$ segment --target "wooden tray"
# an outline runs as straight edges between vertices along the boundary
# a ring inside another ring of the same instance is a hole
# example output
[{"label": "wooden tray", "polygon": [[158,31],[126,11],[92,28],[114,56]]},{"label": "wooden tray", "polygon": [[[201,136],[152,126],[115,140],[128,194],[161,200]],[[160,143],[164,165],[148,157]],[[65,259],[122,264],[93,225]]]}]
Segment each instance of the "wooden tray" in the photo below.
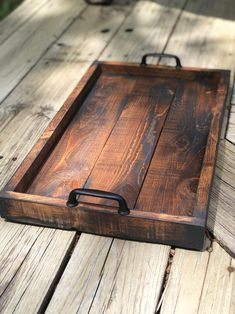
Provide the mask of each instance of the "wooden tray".
[{"label": "wooden tray", "polygon": [[154,54],[150,54],[143,57],[141,64],[123,63],[95,62],[82,79],[2,192],[0,196],[0,208],[1,216],[12,221],[73,230],[123,238],[160,243],[201,250],[204,245],[208,203],[215,164],[217,147],[227,91],[229,84],[229,71],[186,68],[182,68],[179,59],[173,55],[177,63],[175,67],[146,65],[146,58]]}]

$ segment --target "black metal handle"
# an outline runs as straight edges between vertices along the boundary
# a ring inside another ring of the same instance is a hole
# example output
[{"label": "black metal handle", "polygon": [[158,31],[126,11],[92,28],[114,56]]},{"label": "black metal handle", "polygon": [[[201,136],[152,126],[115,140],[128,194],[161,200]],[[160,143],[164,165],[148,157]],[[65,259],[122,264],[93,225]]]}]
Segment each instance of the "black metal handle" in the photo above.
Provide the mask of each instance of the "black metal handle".
[{"label": "black metal handle", "polygon": [[70,192],[67,203],[68,208],[69,207],[76,207],[78,204],[77,196],[80,195],[96,197],[108,199],[117,201],[119,203],[119,207],[118,212],[121,215],[127,215],[131,212],[130,211],[124,198],[118,194],[113,193],[99,190],[91,189],[75,189]]},{"label": "black metal handle", "polygon": [[182,68],[181,62],[179,58],[175,55],[170,54],[156,53],[147,53],[149,54],[145,54],[142,58],[142,60],[140,64],[143,65],[147,65],[147,63],[146,62],[148,57],[153,57],[170,58],[174,58],[176,61],[176,68],[179,69],[177,68]]}]

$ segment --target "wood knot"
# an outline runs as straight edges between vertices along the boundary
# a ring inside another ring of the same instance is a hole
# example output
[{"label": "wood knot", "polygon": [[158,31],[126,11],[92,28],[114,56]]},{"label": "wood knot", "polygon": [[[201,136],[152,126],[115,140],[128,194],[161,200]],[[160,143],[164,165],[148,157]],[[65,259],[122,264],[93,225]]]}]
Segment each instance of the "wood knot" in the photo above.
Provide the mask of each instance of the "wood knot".
[{"label": "wood knot", "polygon": [[187,138],[183,137],[181,137],[181,138],[177,140],[176,144],[177,148],[181,151],[186,151],[189,147],[189,142]]}]

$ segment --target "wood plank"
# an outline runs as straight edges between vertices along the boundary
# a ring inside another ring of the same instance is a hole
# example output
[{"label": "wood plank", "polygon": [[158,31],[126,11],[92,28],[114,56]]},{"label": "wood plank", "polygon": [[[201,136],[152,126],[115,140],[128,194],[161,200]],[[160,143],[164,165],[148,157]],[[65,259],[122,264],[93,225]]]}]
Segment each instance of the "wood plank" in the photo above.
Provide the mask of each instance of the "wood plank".
[{"label": "wood plank", "polygon": [[[132,82],[129,86],[125,80],[113,79],[106,83],[106,76],[101,74],[90,93],[83,103],[81,109],[77,112],[55,148],[50,156],[46,161],[30,187],[26,192],[30,194],[42,195],[67,199],[72,189],[83,187],[89,176],[113,128],[117,122],[125,105],[123,94],[129,93],[132,88]],[[115,87],[116,93],[112,92]],[[106,92],[103,91],[105,87]],[[64,162],[66,160],[70,162]]]},{"label": "wood plank", "polygon": [[218,243],[214,242],[213,245],[213,249],[211,253],[205,252],[192,252],[176,249],[172,264],[169,278],[166,289],[163,295],[163,300],[160,312],[161,314],[170,313],[206,313],[222,313],[230,314],[234,313],[235,306],[234,299],[235,275],[234,260],[220,247]]},{"label": "wood plank", "polygon": [[231,314],[235,312],[235,266],[235,260],[230,257],[215,241],[213,245],[213,250],[210,256],[208,267],[198,309],[199,314],[200,313],[227,314]]},{"label": "wood plank", "polygon": [[215,236],[218,240],[230,253],[235,254],[235,227],[234,229],[235,221],[234,209],[235,199],[235,146],[229,142],[225,140],[221,141],[217,161],[217,165],[215,173],[215,177],[211,195],[209,210],[208,222],[208,226],[210,230]]},{"label": "wood plank", "polygon": [[173,258],[173,262],[170,269],[170,273],[165,290],[162,297],[162,303],[159,304],[161,307],[160,313],[163,314],[176,314],[187,313],[194,314],[198,313],[198,305],[200,298],[207,270],[209,258],[209,251],[201,252],[195,252],[178,249],[176,249]]},{"label": "wood plank", "polygon": [[[14,312],[21,313],[25,312],[32,313],[36,313],[43,305],[42,301],[46,301],[47,295],[52,287],[57,274],[65,261],[69,258],[68,252],[74,238],[74,233],[49,229],[45,229],[33,227],[23,226],[24,230],[20,232],[17,241],[16,239],[17,233],[14,232],[14,227],[11,233],[15,241],[6,247],[1,256],[2,261],[1,266],[5,271],[1,272],[2,280],[2,290],[0,302],[0,309],[1,313],[10,313]],[[11,224],[7,223],[10,230]]]},{"label": "wood plank", "polygon": [[[209,0],[203,1],[203,3],[189,0],[179,20],[171,37],[166,47],[165,52],[173,53],[181,57],[182,64],[186,66],[194,66],[212,68],[222,68],[232,70],[231,79],[231,87],[230,94],[231,96],[234,74],[235,44],[235,23],[234,21],[235,13],[234,5],[231,10],[231,1],[226,1],[222,2],[216,1],[213,2]],[[220,222],[221,215],[215,215],[215,211],[209,215],[209,228],[211,228],[216,236],[224,246],[229,246],[231,242],[231,231],[224,232],[227,228],[228,221],[233,221],[233,211],[231,211],[231,205],[225,200],[228,196],[231,202],[233,199],[233,192],[231,188],[225,189],[219,193],[217,184],[216,196],[212,194],[212,198],[216,199],[220,199],[221,209],[226,207],[226,211],[222,209],[225,218],[225,211],[226,213],[226,220],[222,219],[223,222]],[[225,127],[227,123],[225,115]],[[167,62],[162,60],[161,64]],[[218,206],[213,205],[214,208],[218,208]],[[225,190],[230,191],[225,194]],[[229,238],[227,241],[227,235]]]},{"label": "wood plank", "polygon": [[[146,53],[153,52],[161,52],[166,44],[169,36],[179,16],[180,12],[186,1],[182,0],[171,0],[173,1],[166,0],[160,4],[148,1],[141,1],[137,3],[132,13],[125,21],[122,25],[119,31],[101,56],[101,60],[111,61],[118,60],[122,61],[139,62],[141,61],[141,57]],[[151,59],[149,59],[150,63]],[[156,60],[154,60],[155,64]]]},{"label": "wood plank", "polygon": [[[231,87],[233,83],[235,51],[235,24],[234,20],[235,16],[235,10],[233,5],[231,5],[231,0],[226,0],[222,2],[207,0],[200,2],[190,0],[187,3],[182,14],[166,47],[166,52],[177,54],[181,59],[183,66],[187,66],[219,69],[228,69],[232,71]],[[170,60],[163,60],[160,62],[169,64]],[[229,14],[230,18],[227,18]]]},{"label": "wood plank", "polygon": [[[125,107],[107,142],[86,183],[84,188],[94,188],[106,191],[110,191],[122,195],[125,199],[130,209],[134,208],[139,193],[155,148],[169,108],[174,95],[174,91],[176,88],[176,81],[171,82],[166,84],[166,81],[161,79],[144,79],[149,88],[146,88],[146,95],[142,93],[141,86],[143,84],[143,78],[135,79],[135,83],[130,95],[123,93]],[[103,204],[110,205],[114,203],[103,200],[98,202]]]},{"label": "wood plank", "polygon": [[147,175],[137,202],[137,208],[143,210],[156,211],[156,203],[158,211],[175,215],[192,215],[196,202],[197,190],[205,149],[206,145],[212,119],[211,110],[215,96],[211,94],[210,87],[204,88],[199,82],[189,82],[181,81],[178,86],[175,98],[170,110],[155,153],[151,162],[148,175]]},{"label": "wood plank", "polygon": [[11,40],[7,41],[1,45],[0,56],[0,67],[1,65],[0,82],[1,87],[0,103],[22,79],[55,41],[73,21],[86,7],[84,1],[71,0],[66,2],[62,0],[56,0],[52,2],[48,2],[37,11],[32,19],[31,19],[16,32],[11,36]]},{"label": "wood plank", "polygon": [[1,226],[0,231],[0,236],[1,240],[0,245],[1,258],[0,275],[0,296],[2,296],[5,290],[14,277],[17,270],[18,270],[37,239],[41,235],[42,229],[35,227],[23,226],[18,224],[8,223],[1,220],[0,223]]},{"label": "wood plank", "polygon": [[6,40],[10,38],[14,32],[15,32],[26,23],[27,23],[29,19],[33,18],[36,12],[42,8],[46,3],[48,1],[44,0],[25,0],[13,11],[12,11],[10,15],[3,19],[0,23],[0,44],[1,44]]},{"label": "wood plank", "polygon": [[88,313],[91,304],[98,285],[103,275],[103,270],[106,259],[113,241],[112,238],[108,238],[86,234],[82,234],[79,239],[78,243],[75,248],[70,260],[66,268],[66,272],[62,276],[60,281],[56,288],[56,292],[53,296],[45,313]]},{"label": "wood plank", "polygon": [[96,77],[100,75],[100,70],[95,63],[87,72],[80,81],[64,103],[62,107],[49,124],[33,148],[24,160],[12,178],[7,184],[4,188],[4,190],[21,191],[26,191],[29,185],[29,178],[33,179],[40,168],[43,166],[44,160],[48,154],[54,148],[55,144],[62,136],[64,131],[75,114],[81,106],[80,102],[82,98],[87,96],[90,90],[92,82]]},{"label": "wood plank", "polygon": [[167,265],[169,252],[169,247],[164,246],[127,241],[123,241],[115,239],[112,246],[103,270],[103,275],[97,292],[90,309],[90,313],[143,313],[154,313],[160,294],[163,282],[165,271]]},{"label": "wood plank", "polygon": [[[93,237],[83,234],[83,241],[86,246],[88,254],[84,254],[84,245],[79,243],[57,288],[48,307],[46,313],[64,312],[69,313],[108,313],[154,313],[156,304],[160,294],[165,269],[168,261],[169,247],[150,244],[119,240],[115,239],[107,256],[107,248],[108,240],[100,237]],[[97,241],[101,242],[100,249],[94,248],[94,244],[98,243]],[[68,289],[68,284],[70,292],[64,296],[63,290]],[[89,242],[94,250],[91,252],[89,248]],[[91,260],[96,260],[96,263],[91,263]],[[79,267],[81,261],[83,267]],[[98,292],[94,291],[98,288]],[[104,257],[107,257],[106,262]]]}]

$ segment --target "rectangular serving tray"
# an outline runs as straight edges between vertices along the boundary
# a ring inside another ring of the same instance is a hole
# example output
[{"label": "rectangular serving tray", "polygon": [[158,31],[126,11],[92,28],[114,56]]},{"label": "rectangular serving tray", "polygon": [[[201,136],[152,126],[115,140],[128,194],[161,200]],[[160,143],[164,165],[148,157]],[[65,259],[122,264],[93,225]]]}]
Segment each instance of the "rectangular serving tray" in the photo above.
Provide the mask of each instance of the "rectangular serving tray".
[{"label": "rectangular serving tray", "polygon": [[229,82],[229,71],[188,68],[182,68],[178,57],[176,67],[147,65],[146,60],[151,54],[143,57],[141,64],[109,62],[95,62],[87,72],[51,122],[44,133],[0,194],[0,212],[2,217],[12,221],[72,230],[128,239],[160,243],[199,250],[205,248],[205,237],[207,213],[221,125]]}]

